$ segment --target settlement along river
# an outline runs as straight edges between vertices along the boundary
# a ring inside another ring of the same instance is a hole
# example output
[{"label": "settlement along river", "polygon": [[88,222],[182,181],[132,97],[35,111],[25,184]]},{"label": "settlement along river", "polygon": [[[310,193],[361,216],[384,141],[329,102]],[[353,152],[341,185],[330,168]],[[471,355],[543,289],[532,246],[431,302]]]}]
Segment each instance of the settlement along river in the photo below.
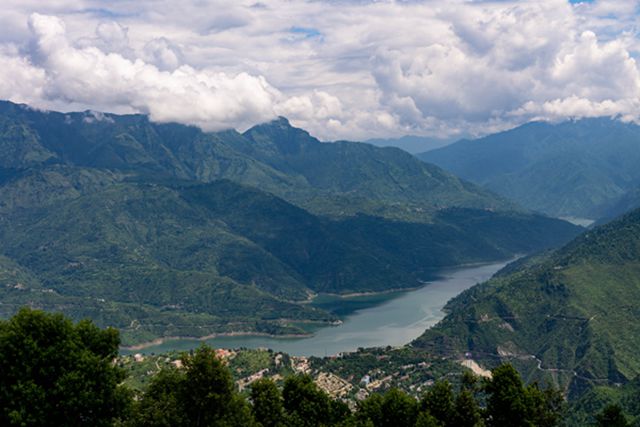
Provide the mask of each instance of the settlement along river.
[{"label": "settlement along river", "polygon": [[[278,338],[263,336],[223,336],[210,339],[205,342],[215,348],[269,348],[296,356],[327,356],[356,350],[361,347],[396,346],[407,344],[443,318],[445,314],[442,309],[450,299],[476,284],[487,280],[508,263],[497,263],[463,268],[441,272],[440,279],[430,282],[417,290],[348,298],[321,296],[316,304],[324,308],[344,307],[346,312],[350,312],[339,326],[325,327],[317,330],[313,336],[302,338]],[[172,339],[158,345],[147,347],[139,352],[145,353],[189,350],[196,347],[202,342],[194,339]],[[352,307],[369,307],[352,311]]]}]

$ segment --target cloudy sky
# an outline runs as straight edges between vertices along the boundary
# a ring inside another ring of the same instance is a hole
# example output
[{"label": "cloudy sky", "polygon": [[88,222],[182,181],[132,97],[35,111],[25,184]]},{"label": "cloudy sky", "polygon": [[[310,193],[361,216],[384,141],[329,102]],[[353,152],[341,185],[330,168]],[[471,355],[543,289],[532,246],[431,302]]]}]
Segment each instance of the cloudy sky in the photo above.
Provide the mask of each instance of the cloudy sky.
[{"label": "cloudy sky", "polygon": [[176,121],[200,126],[206,130],[242,129],[281,115],[325,140],[398,136],[409,134],[448,137],[463,133],[484,134],[535,119],[559,120],[573,117],[618,115],[627,120],[640,119],[640,71],[636,59],[640,53],[638,1],[616,0],[575,1],[561,0],[518,1],[358,0],[3,0],[0,16],[0,98],[63,111],[92,109],[113,112],[143,112],[158,121]]}]

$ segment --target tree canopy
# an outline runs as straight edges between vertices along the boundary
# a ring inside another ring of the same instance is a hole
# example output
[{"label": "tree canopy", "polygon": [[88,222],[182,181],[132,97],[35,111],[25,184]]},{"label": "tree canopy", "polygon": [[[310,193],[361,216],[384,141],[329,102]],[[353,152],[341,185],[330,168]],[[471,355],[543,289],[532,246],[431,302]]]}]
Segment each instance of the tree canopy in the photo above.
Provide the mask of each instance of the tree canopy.
[{"label": "tree canopy", "polygon": [[74,324],[60,314],[51,314],[24,308],[8,321],[0,321],[0,425],[42,426],[49,425],[84,426],[109,426],[114,419],[123,415],[127,407],[128,393],[118,385],[124,378],[124,372],[112,363],[118,352],[119,338],[118,331],[111,329],[99,329],[88,320]]},{"label": "tree canopy", "polygon": [[[164,368],[154,375],[145,391],[136,396],[121,385],[126,374],[115,362],[119,343],[118,330],[98,328],[89,321],[74,323],[63,316],[25,308],[8,321],[0,322],[0,425],[39,426],[43,425],[94,426],[239,427],[322,427],[326,426],[379,427],[405,427],[556,426],[561,420],[563,399],[557,391],[524,384],[517,371],[508,364],[494,369],[492,380],[481,380],[469,373],[454,385],[446,381],[437,381],[418,399],[398,389],[391,389],[382,394],[374,393],[351,408],[344,401],[330,397],[309,375],[292,375],[276,383],[273,379],[263,378],[252,383],[248,395],[241,394],[234,383],[230,370],[206,344],[188,354],[182,354],[182,367]],[[597,417],[599,425],[626,425],[621,411],[612,406]]]}]

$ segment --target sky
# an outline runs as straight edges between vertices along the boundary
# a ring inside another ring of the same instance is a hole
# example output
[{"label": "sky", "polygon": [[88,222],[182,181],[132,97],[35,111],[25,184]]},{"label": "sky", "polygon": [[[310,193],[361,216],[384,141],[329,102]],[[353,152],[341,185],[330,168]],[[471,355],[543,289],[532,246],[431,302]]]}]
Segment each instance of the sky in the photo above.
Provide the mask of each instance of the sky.
[{"label": "sky", "polygon": [[640,121],[640,70],[636,61],[640,53],[640,1],[622,0],[567,1],[352,0],[3,0],[0,16],[0,98],[28,104],[36,108],[64,111],[93,110],[121,113],[143,113],[160,122],[175,121],[214,131],[232,128],[240,130],[282,116],[324,140],[396,137],[409,134],[444,138],[492,133],[533,120],[557,121],[582,117],[617,116],[624,120]]}]

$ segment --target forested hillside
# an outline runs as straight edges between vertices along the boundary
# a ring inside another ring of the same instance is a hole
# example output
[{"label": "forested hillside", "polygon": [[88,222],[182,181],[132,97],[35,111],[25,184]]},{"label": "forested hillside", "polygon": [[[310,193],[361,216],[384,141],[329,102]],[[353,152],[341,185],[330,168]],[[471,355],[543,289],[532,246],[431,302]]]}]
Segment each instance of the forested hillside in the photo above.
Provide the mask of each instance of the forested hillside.
[{"label": "forested hillside", "polygon": [[5,102],[0,104],[0,314],[7,317],[24,304],[64,312],[74,318],[90,317],[101,325],[122,328],[125,343],[139,342],[162,336],[202,336],[218,332],[256,332],[274,334],[301,334],[303,322],[337,322],[336,316],[303,303],[318,292],[346,293],[416,287],[434,276],[441,267],[499,259],[563,243],[581,231],[568,223],[511,209],[512,204],[395,149],[382,149],[359,143],[321,143],[283,119],[251,129],[243,135],[236,132],[204,133],[196,128],[174,124],[154,124],[141,115],[121,116],[91,112],[66,114],[33,110],[27,107]]},{"label": "forested hillside", "polygon": [[539,380],[559,384],[573,400],[594,386],[613,386],[634,380],[640,373],[640,358],[638,354],[640,327],[637,321],[640,311],[640,210],[636,210],[620,219],[587,232],[557,251],[512,266],[489,281],[465,292],[450,302],[446,308],[449,313],[441,323],[413,343],[418,348],[452,356],[465,354],[491,367],[507,360],[518,367],[527,380]]}]

